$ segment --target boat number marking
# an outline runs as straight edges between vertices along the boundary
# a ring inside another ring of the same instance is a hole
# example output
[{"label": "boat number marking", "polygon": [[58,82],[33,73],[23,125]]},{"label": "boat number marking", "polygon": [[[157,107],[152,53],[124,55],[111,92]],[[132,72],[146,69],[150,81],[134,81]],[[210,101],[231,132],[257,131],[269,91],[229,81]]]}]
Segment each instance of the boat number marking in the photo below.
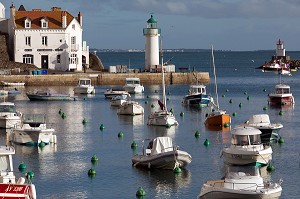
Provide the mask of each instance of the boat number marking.
[{"label": "boat number marking", "polygon": [[16,192],[21,192],[23,188],[24,187],[18,187],[14,186],[16,187],[10,186],[6,188],[5,192],[11,192],[9,191]]},{"label": "boat number marking", "polygon": [[241,158],[242,156],[241,155],[233,154],[232,153],[232,158]]}]

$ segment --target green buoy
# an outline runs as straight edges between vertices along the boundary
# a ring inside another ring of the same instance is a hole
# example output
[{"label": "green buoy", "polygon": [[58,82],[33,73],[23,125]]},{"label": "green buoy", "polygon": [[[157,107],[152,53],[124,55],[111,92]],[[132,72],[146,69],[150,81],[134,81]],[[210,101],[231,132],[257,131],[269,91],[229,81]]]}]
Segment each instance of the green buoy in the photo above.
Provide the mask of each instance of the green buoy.
[{"label": "green buoy", "polygon": [[264,108],[263,106],[263,110],[266,111],[267,109],[266,105]]},{"label": "green buoy", "polygon": [[18,168],[20,170],[26,170],[26,164],[23,162],[21,162]]},{"label": "green buoy", "polygon": [[229,103],[232,103],[232,99],[231,100],[230,98]]},{"label": "green buoy", "polygon": [[145,196],[146,194],[146,193],[142,187],[139,187],[139,188],[136,193],[136,196]]},{"label": "green buoy", "polygon": [[105,128],[105,127],[102,123],[99,128],[101,129],[99,130],[104,130]]},{"label": "green buoy", "polygon": [[41,142],[37,145],[41,148],[45,147],[46,143],[45,145],[45,142]]},{"label": "green buoy", "polygon": [[229,92],[229,89],[226,89],[226,92]]},{"label": "green buoy", "polygon": [[138,145],[134,140],[131,145],[131,148],[134,149],[138,147]]},{"label": "green buoy", "polygon": [[278,141],[279,144],[281,144],[285,142],[285,141],[281,136],[280,139]]},{"label": "green buoy", "polygon": [[146,98],[149,98],[148,94]]},{"label": "green buoy", "polygon": [[65,113],[63,112],[61,115],[62,119],[65,119],[66,117]]},{"label": "green buoy", "polygon": [[148,101],[145,101],[145,104],[148,104]]},{"label": "green buoy", "polygon": [[174,173],[181,173],[182,171],[180,167],[176,166],[174,170]]},{"label": "green buoy", "polygon": [[224,127],[226,128],[229,127],[229,123],[224,123]]},{"label": "green buoy", "polygon": [[266,89],[263,89],[264,92],[266,92]]},{"label": "green buoy", "polygon": [[180,112],[180,116],[183,117],[184,116],[184,112]]},{"label": "green buoy", "polygon": [[239,107],[241,108],[242,107],[242,103],[239,103]]},{"label": "green buoy", "polygon": [[168,96],[167,101],[170,101],[170,98]]},{"label": "green buoy", "polygon": [[61,115],[62,114],[62,110],[60,108],[59,110],[59,115]]},{"label": "green buoy", "polygon": [[270,162],[267,167],[267,171],[274,171],[275,169],[275,168]]},{"label": "green buoy", "polygon": [[154,108],[156,106],[153,104],[151,104],[151,108]]},{"label": "green buoy", "polygon": [[173,113],[174,113],[173,109],[171,107],[170,112]]},{"label": "green buoy", "polygon": [[86,124],[87,122],[86,118],[85,117],[82,121],[83,124]]},{"label": "green buoy", "polygon": [[224,93],[223,95],[222,93],[222,97],[225,97]]},{"label": "green buoy", "polygon": [[95,163],[100,159],[94,154],[91,159],[92,164],[93,163]]},{"label": "green buoy", "polygon": [[206,146],[210,145],[210,143],[208,139],[207,138],[204,142],[205,147]]},{"label": "green buoy", "polygon": [[244,94],[247,95],[247,91],[245,91]]},{"label": "green buoy", "polygon": [[235,117],[237,114],[238,113],[234,112],[231,114]]},{"label": "green buoy", "polygon": [[283,115],[283,112],[281,111],[280,110],[278,114],[281,116]]},{"label": "green buoy", "polygon": [[118,135],[119,138],[122,138],[124,134],[122,133],[124,132],[119,132]]},{"label": "green buoy", "polygon": [[96,170],[91,168],[91,169],[88,170],[88,175],[91,176],[95,176],[96,174]]},{"label": "green buoy", "polygon": [[196,138],[199,138],[200,136],[200,132],[197,130],[194,135],[195,135]]},{"label": "green buoy", "polygon": [[247,100],[250,100],[250,96],[247,96]]},{"label": "green buoy", "polygon": [[26,176],[28,180],[29,179],[32,179],[34,177],[34,173],[32,171],[28,171]]}]

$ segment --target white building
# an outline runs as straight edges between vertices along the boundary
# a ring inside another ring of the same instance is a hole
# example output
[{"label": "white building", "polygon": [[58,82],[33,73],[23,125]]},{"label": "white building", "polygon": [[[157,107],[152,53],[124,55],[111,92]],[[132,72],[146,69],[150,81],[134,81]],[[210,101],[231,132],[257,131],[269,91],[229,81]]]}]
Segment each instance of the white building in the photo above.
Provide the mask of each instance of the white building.
[{"label": "white building", "polygon": [[[64,71],[82,71],[85,64],[88,68],[89,58],[89,47],[87,46],[85,41],[82,41],[82,14],[79,12],[77,17],[72,16],[68,11],[64,11],[57,7],[52,7],[50,11],[46,11],[39,9],[34,9],[30,11],[25,10],[23,5],[16,11],[15,6],[11,4],[10,11],[10,18],[6,20],[7,22],[7,32],[9,35],[9,48],[13,57],[15,62],[33,64],[42,69],[50,69]],[[6,32],[5,28],[2,27],[4,23],[2,24],[0,31]]]}]

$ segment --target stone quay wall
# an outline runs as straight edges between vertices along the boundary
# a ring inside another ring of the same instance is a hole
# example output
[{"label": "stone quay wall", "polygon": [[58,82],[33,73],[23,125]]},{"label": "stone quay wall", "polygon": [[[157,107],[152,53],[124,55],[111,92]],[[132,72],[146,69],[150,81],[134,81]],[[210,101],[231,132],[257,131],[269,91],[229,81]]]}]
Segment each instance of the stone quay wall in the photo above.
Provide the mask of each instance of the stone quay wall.
[{"label": "stone quay wall", "polygon": [[[99,73],[86,73],[64,74],[58,74],[36,75],[0,75],[0,81],[13,82],[25,82],[26,87],[27,86],[73,86],[77,85],[78,79],[81,78],[91,78],[93,85],[99,86],[102,85],[125,85],[125,78],[131,77],[135,77],[140,78],[141,84],[146,85],[156,85],[161,84],[162,78],[162,73],[105,73],[101,72]],[[196,84],[198,79],[199,83],[207,84],[210,82],[209,73],[207,72],[175,72],[173,73],[165,73],[165,80],[166,84]]]}]

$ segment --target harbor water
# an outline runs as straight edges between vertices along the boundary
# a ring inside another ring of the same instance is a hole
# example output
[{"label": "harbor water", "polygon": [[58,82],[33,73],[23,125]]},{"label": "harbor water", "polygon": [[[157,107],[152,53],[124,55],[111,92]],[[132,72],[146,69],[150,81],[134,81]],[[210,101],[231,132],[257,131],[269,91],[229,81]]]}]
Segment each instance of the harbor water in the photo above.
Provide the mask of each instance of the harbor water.
[{"label": "harbor water", "polygon": [[[205,128],[204,121],[207,109],[184,107],[181,103],[183,96],[187,94],[189,85],[166,85],[167,109],[172,109],[180,125],[169,128],[147,126],[147,118],[150,113],[159,107],[157,101],[161,96],[161,85],[145,86],[145,93],[132,95],[132,99],[141,103],[145,109],[145,114],[141,116],[122,116],[117,114],[117,108],[111,106],[109,100],[105,99],[103,94],[110,86],[97,86],[95,95],[80,95],[77,101],[29,101],[26,95],[26,91],[48,90],[59,93],[68,93],[73,95],[73,87],[64,86],[52,87],[28,87],[20,88],[21,94],[1,98],[2,100],[14,102],[18,110],[25,114],[46,114],[49,127],[54,127],[57,138],[57,144],[50,144],[42,148],[30,146],[15,145],[14,168],[17,176],[25,175],[18,171],[18,166],[22,161],[27,165],[27,171],[34,171],[34,176],[32,180],[36,187],[38,198],[47,198],[51,199],[62,198],[101,198],[105,199],[114,198],[130,199],[135,198],[138,188],[142,187],[146,192],[145,199],[184,199],[197,198],[203,183],[208,180],[222,179],[226,168],[220,155],[222,148],[230,145],[230,129],[239,124],[243,123],[255,114],[268,113],[272,122],[280,122],[284,127],[278,132],[284,139],[284,144],[272,143],[274,171],[268,172],[265,168],[261,168],[261,175],[267,180],[278,181],[282,179],[282,199],[299,198],[300,192],[298,185],[300,181],[300,127],[299,123],[300,107],[300,72],[295,72],[290,76],[280,76],[274,73],[264,73],[255,68],[268,61],[275,52],[267,51],[239,52],[231,52],[215,51],[219,101],[220,107],[232,115],[232,126],[221,131]],[[145,170],[133,167],[131,161],[131,156],[142,151],[142,140],[146,138],[153,138],[159,136],[170,136],[177,145],[192,156],[192,162],[182,172],[177,174],[172,171],[164,170]],[[198,71],[209,71],[212,78],[211,58],[210,52],[178,53],[165,53],[164,60],[170,59],[177,67],[186,67]],[[127,65],[131,68],[143,68],[144,53],[98,53],[105,67],[118,64]],[[296,102],[294,106],[270,107],[267,102],[268,94],[274,90],[276,84],[282,82],[290,85]],[[216,102],[215,89],[212,79],[210,84],[206,85],[207,91],[212,94]],[[294,59],[300,59],[300,52],[286,52]],[[6,130],[1,130],[1,144],[6,144]],[[90,168],[95,169],[96,175],[92,178],[87,175]],[[96,164],[92,164],[91,159],[94,154],[100,159]],[[138,147],[134,149],[130,148],[133,141],[138,142]],[[67,116],[63,119],[59,114],[60,108]],[[194,136],[197,130],[201,133],[199,139]],[[205,139],[210,140],[210,145],[204,146]],[[119,139],[118,132],[123,132],[124,136]],[[105,127],[101,131],[100,124]],[[83,124],[84,119],[88,122]]]}]

